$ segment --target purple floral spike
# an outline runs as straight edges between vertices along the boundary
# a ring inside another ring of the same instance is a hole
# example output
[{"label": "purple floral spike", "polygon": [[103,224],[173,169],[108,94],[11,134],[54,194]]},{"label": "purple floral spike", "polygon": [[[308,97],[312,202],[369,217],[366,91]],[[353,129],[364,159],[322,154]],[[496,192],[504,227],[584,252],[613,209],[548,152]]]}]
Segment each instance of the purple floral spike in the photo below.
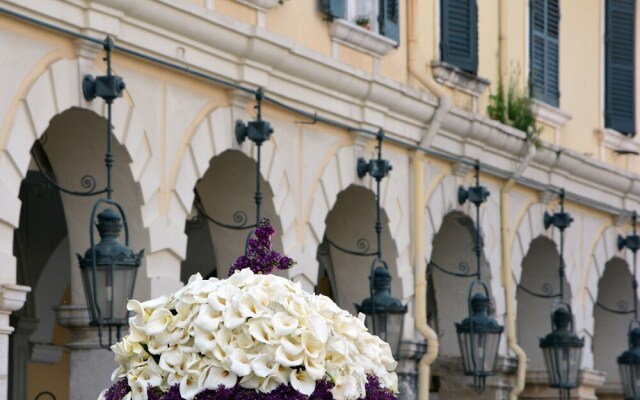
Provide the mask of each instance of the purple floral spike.
[{"label": "purple floral spike", "polygon": [[256,274],[270,274],[275,269],[286,270],[292,267],[296,263],[290,258],[282,255],[272,249],[271,239],[275,233],[275,230],[270,223],[269,219],[263,218],[255,231],[255,238],[249,239],[248,243],[247,254],[238,258],[231,267],[229,272],[229,276],[233,275],[236,271],[248,268]]},{"label": "purple floral spike", "polygon": [[131,390],[127,383],[127,379],[123,378],[111,386],[107,391],[104,396],[105,400],[120,400],[128,394]]}]

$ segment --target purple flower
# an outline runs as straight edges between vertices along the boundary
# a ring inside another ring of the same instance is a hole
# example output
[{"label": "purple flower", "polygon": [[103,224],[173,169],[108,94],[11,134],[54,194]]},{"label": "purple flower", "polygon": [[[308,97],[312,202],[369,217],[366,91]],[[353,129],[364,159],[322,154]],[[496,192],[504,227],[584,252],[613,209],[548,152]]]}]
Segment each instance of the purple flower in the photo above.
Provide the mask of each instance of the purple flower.
[{"label": "purple flower", "polygon": [[[214,390],[207,389],[196,395],[195,400],[312,400],[334,400],[331,391],[334,385],[329,381],[324,379],[316,383],[316,388],[310,397],[296,391],[291,385],[282,384],[269,393],[261,393],[251,389],[244,389],[237,383],[233,388],[228,388],[221,386]],[[388,389],[381,387],[378,378],[372,375],[368,375],[366,386],[366,396],[363,400],[397,400],[397,397]],[[149,400],[183,400],[179,391],[179,385],[174,385],[167,392],[163,394],[157,391],[157,389],[149,388],[148,395]],[[105,400],[120,400],[131,390],[127,384],[126,379],[122,379],[114,384],[106,393]]]},{"label": "purple flower", "polygon": [[239,257],[231,267],[229,272],[229,276],[233,275],[236,271],[248,268],[256,274],[268,274],[272,273],[274,269],[282,270],[286,270],[292,267],[296,263],[292,259],[272,250],[272,246],[271,239],[276,232],[268,219],[263,218],[255,231],[255,237],[248,240],[246,255]]},{"label": "purple flower", "polygon": [[129,393],[131,389],[128,385],[126,378],[123,378],[110,387],[107,391],[104,396],[105,400],[120,400]]}]

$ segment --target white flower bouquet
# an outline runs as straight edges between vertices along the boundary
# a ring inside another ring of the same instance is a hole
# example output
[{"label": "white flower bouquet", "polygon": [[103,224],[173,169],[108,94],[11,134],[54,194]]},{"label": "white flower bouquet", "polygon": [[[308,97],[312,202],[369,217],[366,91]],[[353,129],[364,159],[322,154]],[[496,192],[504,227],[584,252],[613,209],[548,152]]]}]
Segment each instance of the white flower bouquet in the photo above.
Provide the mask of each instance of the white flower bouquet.
[{"label": "white flower bouquet", "polygon": [[219,400],[270,400],[291,399],[334,400],[349,399],[392,400],[397,390],[396,364],[388,344],[368,332],[363,320],[341,309],[328,297],[305,292],[298,284],[284,278],[262,273],[269,269],[292,266],[293,262],[271,250],[270,238],[274,231],[268,223],[263,221],[249,247],[248,255],[238,259],[229,278],[203,280],[199,274],[192,276],[187,285],[169,297],[162,297],[145,302],[130,300],[127,308],[136,314],[129,319],[130,333],[112,347],[118,366],[111,377],[116,383],[101,394],[100,400]]}]

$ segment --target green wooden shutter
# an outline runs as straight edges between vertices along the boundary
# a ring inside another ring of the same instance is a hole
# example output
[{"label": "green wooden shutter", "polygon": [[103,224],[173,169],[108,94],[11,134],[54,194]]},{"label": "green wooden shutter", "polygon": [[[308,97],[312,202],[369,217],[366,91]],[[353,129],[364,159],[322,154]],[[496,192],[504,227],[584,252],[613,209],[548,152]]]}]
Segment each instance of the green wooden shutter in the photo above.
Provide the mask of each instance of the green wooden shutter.
[{"label": "green wooden shutter", "polygon": [[380,7],[378,19],[380,24],[380,33],[385,36],[399,43],[399,0],[379,0]]},{"label": "green wooden shutter", "polygon": [[634,71],[635,65],[635,0],[607,0],[606,7],[605,51],[606,55],[605,66],[605,126],[629,135],[635,135],[635,75]]},{"label": "green wooden shutter", "polygon": [[530,72],[531,96],[556,107],[559,105],[559,25],[560,19],[559,0],[530,0]]},{"label": "green wooden shutter", "polygon": [[338,18],[344,18],[346,14],[346,0],[321,0],[321,7],[322,11],[329,15],[329,19]]},{"label": "green wooden shutter", "polygon": [[477,26],[478,14],[476,0],[441,0],[441,57],[442,61],[456,66],[465,71],[475,74],[477,73],[478,59],[478,30]]}]

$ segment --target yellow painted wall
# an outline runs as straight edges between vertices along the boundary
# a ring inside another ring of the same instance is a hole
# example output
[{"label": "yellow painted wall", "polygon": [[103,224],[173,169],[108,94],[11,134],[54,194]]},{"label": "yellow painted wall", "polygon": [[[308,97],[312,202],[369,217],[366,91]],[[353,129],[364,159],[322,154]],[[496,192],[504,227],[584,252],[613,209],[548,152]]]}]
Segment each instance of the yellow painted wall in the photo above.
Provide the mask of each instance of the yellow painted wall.
[{"label": "yellow painted wall", "polygon": [[256,11],[252,8],[245,5],[234,0],[215,0],[215,11],[222,14],[230,17],[238,21],[248,24],[255,25],[257,21]]},{"label": "yellow painted wall", "polygon": [[599,142],[594,131],[599,127],[602,110],[600,103],[601,51],[601,11],[600,0],[581,0],[580,2],[566,1],[561,1],[560,58],[560,108],[574,117],[564,128],[561,134],[561,145],[571,148],[583,154],[598,154]]},{"label": "yellow painted wall", "polygon": [[289,0],[282,5],[271,10],[267,13],[266,22],[266,26],[268,30],[294,40],[301,45],[305,47],[327,56],[331,56],[331,42],[329,32],[329,24],[326,20],[326,15],[320,11],[317,2],[306,0]]}]

